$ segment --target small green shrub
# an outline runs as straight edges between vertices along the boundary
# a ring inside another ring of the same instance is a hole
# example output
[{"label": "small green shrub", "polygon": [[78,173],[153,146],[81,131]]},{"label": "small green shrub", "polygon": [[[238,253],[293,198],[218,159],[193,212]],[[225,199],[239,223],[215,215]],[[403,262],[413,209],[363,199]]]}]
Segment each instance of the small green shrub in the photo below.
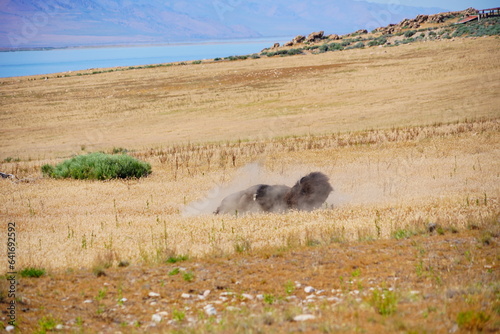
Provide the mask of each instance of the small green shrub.
[{"label": "small green shrub", "polygon": [[328,43],[330,44],[325,44],[319,47],[319,50],[321,53],[331,51],[340,51],[344,49],[344,47],[339,43]]},{"label": "small green shrub", "polygon": [[29,267],[22,270],[18,273],[22,276],[20,277],[32,277],[37,278],[42,276],[46,273],[45,269],[42,269]]},{"label": "small green shrub", "polygon": [[173,276],[178,274],[180,273],[180,269],[179,268],[175,268],[168,273],[169,276]]},{"label": "small green shrub", "polygon": [[286,54],[289,55],[294,55],[301,54],[303,53],[301,49],[293,48],[295,49],[289,49]]},{"label": "small green shrub", "polygon": [[192,282],[193,281],[195,277],[194,273],[190,272],[184,272],[182,275],[184,280],[188,282]]},{"label": "small green shrub", "polygon": [[364,48],[365,46],[363,42],[359,42],[354,45],[347,48],[350,49]]},{"label": "small green shrub", "polygon": [[149,163],[140,161],[126,154],[112,155],[97,152],[84,155],[80,155],[54,166],[47,164],[42,166],[41,170],[44,175],[54,178],[94,179],[99,180],[104,180],[116,178],[137,178],[145,176],[151,173],[151,166]]},{"label": "small green shrub", "polygon": [[249,240],[242,238],[240,238],[235,242],[234,247],[234,248],[237,253],[241,253],[248,252],[251,250],[251,243]]},{"label": "small green shrub", "polygon": [[376,310],[379,314],[384,315],[391,315],[395,313],[397,309],[398,298],[394,291],[387,290],[383,290],[375,289],[372,293],[371,300],[370,298],[370,303]]},{"label": "small green shrub", "polygon": [[376,46],[383,45],[387,43],[387,38],[385,36],[381,36],[381,37],[376,38],[368,43],[368,46],[373,47],[371,46]]},{"label": "small green shrub", "polygon": [[276,300],[275,296],[271,294],[264,294],[263,297],[263,299],[265,303],[270,305],[274,303]]},{"label": "small green shrub", "polygon": [[187,255],[179,255],[175,256],[170,256],[166,261],[166,263],[174,263],[181,262],[185,261],[189,259],[189,256]]},{"label": "small green shrub", "polygon": [[172,316],[173,320],[180,322],[181,322],[185,319],[186,315],[184,311],[180,310],[174,309],[172,313]]},{"label": "small green shrub", "polygon": [[288,280],[289,281],[286,281],[284,285],[285,291],[287,295],[291,295],[295,290],[295,285],[292,281]]},{"label": "small green shrub", "polygon": [[412,37],[416,32],[416,30],[408,30],[410,31],[406,31],[404,34],[405,37],[408,38]]},{"label": "small green shrub", "polygon": [[481,311],[477,312],[478,311],[466,311],[458,313],[457,318],[457,325],[461,328],[465,329],[469,331],[482,331],[485,326],[486,322],[489,322],[490,316]]},{"label": "small green shrub", "polygon": [[114,147],[112,150],[112,154],[123,154],[128,153],[128,150],[122,147]]},{"label": "small green shrub", "polygon": [[56,326],[61,322],[57,320],[51,315],[47,316],[45,316],[41,319],[38,322],[39,328],[35,332],[35,333],[44,334],[48,332],[46,331],[50,331],[55,330]]},{"label": "small green shrub", "polygon": [[409,238],[414,234],[410,231],[405,229],[398,229],[392,233],[392,237],[397,240],[400,240]]}]

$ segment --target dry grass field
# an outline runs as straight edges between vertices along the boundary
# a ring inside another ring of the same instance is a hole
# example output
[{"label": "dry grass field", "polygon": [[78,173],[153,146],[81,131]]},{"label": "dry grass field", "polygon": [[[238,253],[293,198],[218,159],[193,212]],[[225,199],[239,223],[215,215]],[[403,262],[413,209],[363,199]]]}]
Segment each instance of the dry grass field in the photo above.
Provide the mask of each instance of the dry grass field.
[{"label": "dry grass field", "polygon": [[[7,222],[16,222],[16,269],[35,267],[48,271],[42,278],[19,278],[17,314],[18,332],[45,332],[59,325],[59,331],[74,332],[288,332],[425,332],[498,331],[500,327],[499,243],[500,153],[500,38],[488,37],[418,43],[391,48],[373,48],[312,55],[170,66],[90,75],[5,78],[0,82],[0,171],[17,175],[17,180],[0,179],[2,243],[7,244]],[[215,216],[211,214],[225,195],[257,183],[283,183],[291,186],[301,176],[316,169],[329,175],[334,191],[323,208],[317,211],[239,216]],[[55,180],[41,177],[40,167],[46,163],[55,164],[76,154],[119,149],[152,164],[153,172],[148,178],[105,181]],[[309,314],[313,319],[302,321],[295,316]],[[7,323],[4,307],[1,322]]]}]

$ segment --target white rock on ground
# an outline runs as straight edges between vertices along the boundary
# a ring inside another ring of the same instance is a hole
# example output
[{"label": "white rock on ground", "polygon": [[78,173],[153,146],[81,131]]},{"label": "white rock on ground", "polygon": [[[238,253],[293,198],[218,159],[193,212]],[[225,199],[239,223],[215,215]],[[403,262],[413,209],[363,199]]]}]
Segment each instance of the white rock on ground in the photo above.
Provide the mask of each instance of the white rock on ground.
[{"label": "white rock on ground", "polygon": [[151,297],[160,297],[160,294],[155,292],[149,292],[148,296]]},{"label": "white rock on ground", "polygon": [[152,318],[152,321],[156,323],[160,323],[162,320],[162,316],[158,314],[153,314],[151,320]]},{"label": "white rock on ground", "polygon": [[204,309],[205,313],[209,316],[216,315],[217,313],[217,312],[214,306],[210,304],[209,304],[204,307]]},{"label": "white rock on ground", "polygon": [[250,294],[245,293],[240,296],[245,299],[252,300],[254,299],[254,296]]},{"label": "white rock on ground", "polygon": [[307,293],[312,293],[316,291],[315,288],[312,287],[312,286],[308,286],[304,288],[304,291]]},{"label": "white rock on ground", "polygon": [[293,320],[297,322],[303,321],[312,320],[316,318],[314,315],[308,314],[302,314],[294,317]]}]

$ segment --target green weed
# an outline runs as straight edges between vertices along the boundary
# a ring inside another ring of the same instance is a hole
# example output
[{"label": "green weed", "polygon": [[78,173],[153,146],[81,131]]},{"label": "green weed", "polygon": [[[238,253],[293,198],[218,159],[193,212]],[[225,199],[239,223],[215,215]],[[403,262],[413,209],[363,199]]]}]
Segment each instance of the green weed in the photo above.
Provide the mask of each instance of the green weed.
[{"label": "green weed", "polygon": [[194,280],[195,276],[193,272],[184,272],[182,275],[183,279],[188,282],[192,282]]},{"label": "green weed", "polygon": [[295,285],[292,281],[288,280],[284,285],[285,291],[287,295],[291,295],[295,290]]},{"label": "green weed", "polygon": [[490,320],[490,316],[481,311],[475,311],[471,310],[469,311],[459,312],[456,320],[458,327],[470,331],[482,331],[486,323]]},{"label": "green weed", "polygon": [[379,314],[386,316],[394,314],[397,310],[398,298],[395,292],[390,290],[382,290],[376,289],[372,291],[372,295],[369,302],[375,309]]},{"label": "green weed", "polygon": [[175,256],[170,256],[166,261],[166,263],[171,263],[171,264],[179,262],[187,261],[189,258],[189,256],[187,255],[173,255]]},{"label": "green weed", "polygon": [[175,268],[168,273],[169,276],[173,276],[179,274],[180,270],[179,268]]},{"label": "green weed", "polygon": [[180,322],[181,322],[185,319],[186,315],[184,311],[180,310],[174,309],[172,313],[172,316],[173,320]]},{"label": "green weed", "polygon": [[34,268],[31,267],[21,270],[19,273],[21,277],[32,277],[37,278],[42,276],[46,273],[45,269],[40,268]]},{"label": "green weed", "polygon": [[275,296],[271,294],[264,294],[263,297],[264,302],[270,305],[273,304],[276,300]]},{"label": "green weed", "polygon": [[44,334],[48,332],[46,331],[50,331],[54,330],[59,323],[59,321],[55,319],[52,315],[48,315],[50,316],[45,316],[41,318],[38,322],[38,329],[34,332],[38,334]]},{"label": "green weed", "polygon": [[234,245],[234,249],[237,253],[241,253],[248,252],[251,250],[251,241],[242,237],[240,237],[235,241]]}]

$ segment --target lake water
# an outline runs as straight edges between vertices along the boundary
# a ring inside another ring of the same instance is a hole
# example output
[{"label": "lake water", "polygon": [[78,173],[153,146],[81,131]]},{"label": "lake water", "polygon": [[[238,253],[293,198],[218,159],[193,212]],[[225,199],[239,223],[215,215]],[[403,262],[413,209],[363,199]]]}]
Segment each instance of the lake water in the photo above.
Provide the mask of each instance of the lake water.
[{"label": "lake water", "polygon": [[93,68],[101,68],[121,66],[134,66],[183,61],[189,61],[258,53],[263,49],[272,46],[275,41],[282,42],[288,40],[284,37],[283,41],[276,39],[262,39],[239,41],[186,44],[175,44],[155,46],[111,47],[57,49],[42,51],[28,51],[0,52],[0,77],[22,76],[55,73],[88,69]]}]

